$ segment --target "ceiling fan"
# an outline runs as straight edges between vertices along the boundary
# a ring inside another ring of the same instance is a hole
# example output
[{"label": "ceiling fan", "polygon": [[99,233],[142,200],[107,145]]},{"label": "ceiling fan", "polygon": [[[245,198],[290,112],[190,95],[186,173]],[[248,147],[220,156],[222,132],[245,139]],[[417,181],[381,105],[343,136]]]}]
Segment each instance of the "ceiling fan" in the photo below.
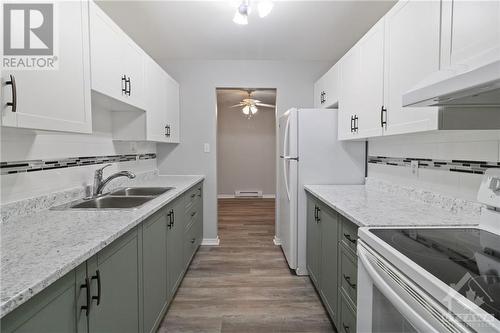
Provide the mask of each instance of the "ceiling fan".
[{"label": "ceiling fan", "polygon": [[248,97],[244,99],[239,103],[235,105],[231,106],[232,108],[237,107],[242,107],[242,111],[244,115],[250,118],[258,112],[258,107],[275,108],[276,106],[274,105],[262,103],[261,101],[253,98],[251,96],[254,91],[255,90],[247,90]]}]

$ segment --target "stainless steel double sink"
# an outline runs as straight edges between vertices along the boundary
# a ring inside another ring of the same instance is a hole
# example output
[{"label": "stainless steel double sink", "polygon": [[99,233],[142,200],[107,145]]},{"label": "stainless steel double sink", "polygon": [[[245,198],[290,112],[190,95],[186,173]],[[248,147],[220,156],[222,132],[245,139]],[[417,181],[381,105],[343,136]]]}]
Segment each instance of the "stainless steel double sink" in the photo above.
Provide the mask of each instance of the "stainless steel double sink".
[{"label": "stainless steel double sink", "polygon": [[111,192],[97,197],[79,200],[52,208],[55,210],[82,209],[96,210],[129,209],[134,209],[139,207],[162,194],[163,194],[175,188],[172,187],[126,187],[117,189]]}]

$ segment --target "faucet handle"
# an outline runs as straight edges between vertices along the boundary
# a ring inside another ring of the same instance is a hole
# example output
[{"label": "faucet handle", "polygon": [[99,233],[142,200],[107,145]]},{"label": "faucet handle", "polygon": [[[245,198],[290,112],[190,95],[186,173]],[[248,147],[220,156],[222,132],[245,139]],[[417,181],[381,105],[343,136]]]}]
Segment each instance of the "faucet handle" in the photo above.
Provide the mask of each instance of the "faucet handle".
[{"label": "faucet handle", "polygon": [[103,170],[108,167],[112,165],[113,164],[106,164],[106,165],[100,168],[96,169],[96,172],[101,172],[101,174]]}]

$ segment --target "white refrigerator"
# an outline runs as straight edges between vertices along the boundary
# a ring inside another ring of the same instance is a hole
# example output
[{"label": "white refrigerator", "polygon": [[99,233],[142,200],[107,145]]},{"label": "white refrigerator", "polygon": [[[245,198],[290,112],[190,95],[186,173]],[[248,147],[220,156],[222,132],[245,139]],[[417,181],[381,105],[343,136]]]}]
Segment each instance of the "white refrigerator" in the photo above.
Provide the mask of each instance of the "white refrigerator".
[{"label": "white refrigerator", "polygon": [[331,109],[289,109],[279,120],[279,146],[278,193],[277,202],[278,206],[276,238],[275,242],[280,244],[290,268],[296,271],[297,275],[307,275],[306,262],[306,194],[303,185],[310,184],[363,184],[365,173],[365,142],[351,142],[337,141],[337,127],[338,111]]}]

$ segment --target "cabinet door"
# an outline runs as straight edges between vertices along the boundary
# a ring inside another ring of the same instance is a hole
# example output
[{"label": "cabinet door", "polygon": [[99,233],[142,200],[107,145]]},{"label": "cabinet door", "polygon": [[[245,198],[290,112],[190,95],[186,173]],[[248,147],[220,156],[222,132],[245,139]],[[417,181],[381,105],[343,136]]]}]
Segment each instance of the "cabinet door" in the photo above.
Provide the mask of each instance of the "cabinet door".
[{"label": "cabinet door", "polygon": [[384,103],[387,108],[387,128],[385,134],[399,134],[438,129],[438,111],[437,107],[422,108],[402,107],[402,95],[422,80],[439,69],[440,27],[440,1],[423,1],[412,0],[398,3],[385,17],[385,62],[384,91]]},{"label": "cabinet door", "polygon": [[[134,229],[109,245],[95,256],[87,261],[88,275],[92,282],[92,296],[101,298],[99,304],[94,300],[90,309],[89,322],[89,332],[103,332],[110,333],[139,332],[139,292],[138,269],[138,236],[137,229]],[[99,281],[101,285],[101,294],[99,294]]]},{"label": "cabinet door", "polygon": [[166,137],[167,115],[167,99],[166,95],[168,87],[168,76],[159,65],[150,58],[146,58],[146,76],[149,87],[147,91],[146,129],[147,135],[147,139],[151,141],[164,142],[168,142],[168,138]]},{"label": "cabinet door", "polygon": [[167,137],[168,142],[176,143],[180,143],[180,117],[179,84],[171,77],[167,73],[167,81],[166,92],[167,104],[166,108],[167,120],[166,119],[167,124],[170,128],[169,134]]},{"label": "cabinet door", "polygon": [[351,139],[358,137],[356,131],[351,131],[352,126],[351,122],[352,122],[351,118],[359,114],[359,106],[360,96],[359,92],[360,66],[360,59],[359,48],[353,47],[340,61],[340,84],[339,109],[338,136],[340,140]]},{"label": "cabinet door", "polygon": [[168,284],[169,301],[173,297],[182,279],[184,266],[183,245],[183,238],[184,226],[182,217],[184,212],[184,198],[179,199],[167,210],[171,213],[174,213],[169,218],[170,225],[167,230],[167,259]]},{"label": "cabinet door", "polygon": [[[84,296],[82,303],[80,295],[80,279],[77,278],[77,271],[81,272],[81,268],[78,268],[67,274],[55,282],[40,293],[1,319],[2,332],[11,333],[11,332],[22,333],[33,333],[74,332],[86,332],[86,326],[87,318],[84,311],[78,311],[80,303],[83,305],[86,301]],[[83,268],[83,274],[85,277],[85,268]]]},{"label": "cabinet door", "polygon": [[[84,1],[54,2],[55,10],[59,11],[56,16],[58,28],[55,33],[59,32],[59,39],[58,70],[2,70],[2,126],[71,132],[90,133],[92,129],[90,97],[90,73],[88,40],[89,36],[88,25],[88,3]],[[4,83],[10,80],[10,74],[15,78],[17,95],[17,110],[15,114],[6,103],[12,102],[13,96],[12,86]]]},{"label": "cabinet door", "polygon": [[320,256],[321,260],[321,270],[320,279],[321,293],[328,311],[336,323],[338,319],[337,305],[338,301],[338,242],[339,226],[337,214],[325,207],[321,207],[321,252]]},{"label": "cabinet door", "polygon": [[324,76],[324,93],[325,91],[324,98],[324,107],[334,107],[338,105],[339,95],[339,65],[335,64]]},{"label": "cabinet door", "polygon": [[359,47],[359,53],[360,69],[359,71],[360,79],[358,83],[357,93],[359,97],[358,131],[357,136],[363,138],[382,135],[382,125],[381,121],[383,101],[383,79],[384,57],[384,21],[381,20],[361,39],[355,47]]},{"label": "cabinet door", "polygon": [[314,107],[317,108],[322,108],[324,103],[323,101],[324,85],[324,76],[322,76],[314,85]]},{"label": "cabinet door", "polygon": [[[143,53],[121,29],[94,3],[90,1],[90,33],[92,76],[92,89],[100,93],[139,108],[144,108],[144,72]],[[129,94],[125,93],[127,89],[131,92]],[[129,79],[129,84],[124,81]]]},{"label": "cabinet door", "polygon": [[92,76],[92,89],[110,97],[120,100],[125,98],[124,92],[125,84],[123,77],[125,73],[121,67],[124,48],[121,46],[119,33],[114,24],[106,14],[94,3],[90,1],[90,34],[91,54]]},{"label": "cabinet door", "polygon": [[143,223],[142,230],[142,258],[143,280],[143,300],[144,322],[144,333],[151,332],[156,326],[162,318],[159,317],[162,313],[167,304],[168,293],[167,288],[167,220],[166,211],[162,210]]},{"label": "cabinet door", "polygon": [[500,1],[443,1],[443,26],[442,30],[443,40],[442,56],[444,68],[450,66],[455,70],[462,71],[466,71],[478,66],[486,64],[500,59]]},{"label": "cabinet door", "polygon": [[307,203],[307,227],[306,250],[306,255],[307,267],[311,280],[319,290],[320,258],[321,241],[320,234],[320,226],[318,220],[316,219],[318,206],[315,200],[309,197],[308,196]]}]

